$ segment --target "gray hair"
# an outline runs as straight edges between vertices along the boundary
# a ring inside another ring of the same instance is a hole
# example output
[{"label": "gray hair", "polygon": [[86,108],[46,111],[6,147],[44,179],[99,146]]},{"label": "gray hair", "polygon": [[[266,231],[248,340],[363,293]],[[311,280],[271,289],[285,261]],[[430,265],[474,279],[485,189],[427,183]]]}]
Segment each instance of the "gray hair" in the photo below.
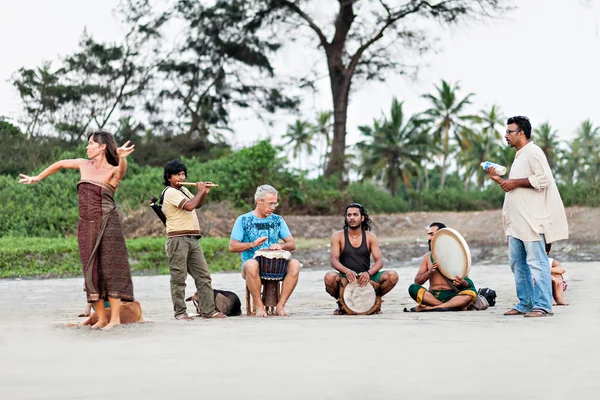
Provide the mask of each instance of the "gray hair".
[{"label": "gray hair", "polygon": [[273,186],[269,185],[260,185],[262,186],[258,186],[254,197],[256,201],[264,199],[265,195],[270,194],[278,195],[278,192]]}]

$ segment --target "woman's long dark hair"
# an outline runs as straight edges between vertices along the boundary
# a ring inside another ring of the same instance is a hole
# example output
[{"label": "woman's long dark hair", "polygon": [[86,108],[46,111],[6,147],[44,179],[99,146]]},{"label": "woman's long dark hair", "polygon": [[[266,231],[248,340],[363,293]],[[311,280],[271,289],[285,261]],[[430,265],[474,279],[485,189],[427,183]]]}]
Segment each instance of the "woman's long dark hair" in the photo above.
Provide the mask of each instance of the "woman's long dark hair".
[{"label": "woman's long dark hair", "polygon": [[360,212],[361,216],[365,217],[364,218],[361,224],[361,228],[366,231],[370,231],[371,229],[371,224],[372,222],[368,215],[367,211],[366,210],[361,204],[357,203],[352,203],[345,208],[344,217],[344,229],[348,229],[347,217],[346,217],[348,209],[351,208],[358,208]]},{"label": "woman's long dark hair", "polygon": [[114,166],[119,166],[119,157],[118,157],[116,141],[111,133],[103,130],[97,130],[99,131],[90,132],[88,135],[88,142],[91,137],[96,143],[107,145],[106,146],[105,151],[105,155],[108,163]]}]

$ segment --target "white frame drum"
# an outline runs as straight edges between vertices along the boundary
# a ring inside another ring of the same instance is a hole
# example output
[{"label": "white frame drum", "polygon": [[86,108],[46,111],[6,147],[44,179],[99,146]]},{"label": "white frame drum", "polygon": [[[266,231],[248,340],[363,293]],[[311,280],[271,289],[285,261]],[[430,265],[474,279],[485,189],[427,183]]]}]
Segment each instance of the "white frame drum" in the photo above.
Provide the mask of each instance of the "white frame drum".
[{"label": "white frame drum", "polygon": [[462,235],[457,231],[451,228],[444,228],[436,231],[432,239],[431,248],[434,261],[439,262],[438,270],[449,279],[462,278],[468,275],[471,267],[471,255],[468,244]]}]

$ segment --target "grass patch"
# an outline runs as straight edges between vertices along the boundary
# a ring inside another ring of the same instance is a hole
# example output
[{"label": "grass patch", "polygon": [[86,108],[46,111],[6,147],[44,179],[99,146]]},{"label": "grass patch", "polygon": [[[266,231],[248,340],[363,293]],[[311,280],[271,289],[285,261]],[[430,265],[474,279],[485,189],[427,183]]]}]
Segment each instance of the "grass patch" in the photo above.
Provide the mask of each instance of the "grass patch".
[{"label": "grass patch", "polygon": [[[1,237],[0,242],[0,278],[50,278],[82,276],[82,268],[79,256],[77,241],[75,237],[67,238]],[[126,239],[132,275],[156,275],[169,273],[167,258],[164,250],[165,238],[146,238]],[[229,238],[202,238],[200,243],[211,272],[239,270],[241,261],[239,254],[229,253],[228,248]]]}]

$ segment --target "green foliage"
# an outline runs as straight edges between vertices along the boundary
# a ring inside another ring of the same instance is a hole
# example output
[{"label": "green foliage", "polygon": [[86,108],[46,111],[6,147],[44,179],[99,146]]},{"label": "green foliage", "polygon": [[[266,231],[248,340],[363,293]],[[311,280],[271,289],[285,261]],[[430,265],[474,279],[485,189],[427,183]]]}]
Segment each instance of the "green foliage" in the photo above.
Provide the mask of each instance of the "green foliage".
[{"label": "green foliage", "polygon": [[[347,203],[355,202],[359,203],[365,207],[369,213],[399,213],[412,211],[408,202],[403,198],[399,196],[394,197],[386,191],[380,189],[370,183],[358,184],[360,183],[351,183],[347,189],[350,201]],[[337,213],[340,212],[338,208]]]},{"label": "green foliage", "polygon": [[573,206],[577,206],[600,207],[600,184],[574,183],[566,183],[558,186],[565,207]]},{"label": "green foliage", "polygon": [[504,198],[504,193],[498,185],[494,185],[483,191],[468,191],[458,188],[450,188],[443,190],[437,190],[423,191],[419,192],[410,190],[407,194],[408,200],[412,210],[429,211],[470,211],[501,208]]},{"label": "green foliage", "polygon": [[[43,278],[81,276],[82,270],[76,238],[63,238],[57,239],[33,237],[26,238],[20,237],[5,237],[0,239],[0,278]],[[167,258],[164,252],[165,238],[139,238],[127,240],[127,246],[131,269],[134,274],[169,274]],[[240,266],[240,259],[239,254],[229,253],[228,248],[229,239],[203,238],[200,243],[211,272],[237,270]]]},{"label": "green foliage", "polygon": [[2,162],[0,165],[0,175],[11,175],[16,177],[20,173],[26,173],[43,165],[58,157],[63,150],[73,147],[66,142],[58,138],[46,137],[35,138],[37,140],[28,140],[18,127],[6,121],[0,120],[0,154],[0,159]]}]

